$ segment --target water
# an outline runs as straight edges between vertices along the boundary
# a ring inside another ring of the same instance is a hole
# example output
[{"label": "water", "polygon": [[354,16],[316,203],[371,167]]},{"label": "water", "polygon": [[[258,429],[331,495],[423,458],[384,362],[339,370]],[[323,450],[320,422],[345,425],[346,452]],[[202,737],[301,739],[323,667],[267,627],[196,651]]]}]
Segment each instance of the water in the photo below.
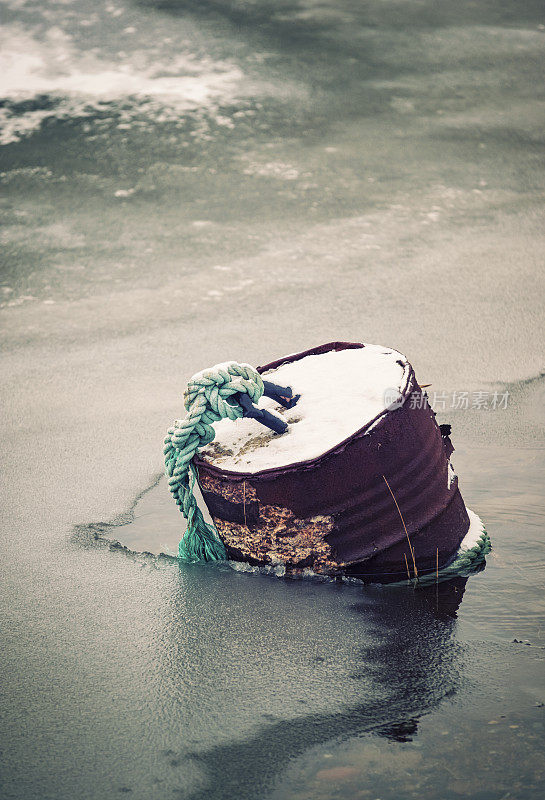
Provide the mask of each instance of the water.
[{"label": "water", "polygon": [[[538,798],[543,777],[543,341],[543,59],[545,18],[541,2],[335,2],[28,2],[3,2],[2,108],[3,268],[1,281],[3,442],[2,489],[2,793],[7,798],[238,798],[433,797]],[[495,548],[484,572],[439,593],[292,582],[220,568],[183,567],[142,553],[175,546],[182,524],[162,482],[138,499],[160,474],[163,431],[180,414],[184,383],[196,369],[230,358],[259,363],[333,339],[374,341],[404,351],[432,391],[510,391],[507,410],[444,410],[439,420],[453,422],[454,461],[464,499],[485,521]]]}]

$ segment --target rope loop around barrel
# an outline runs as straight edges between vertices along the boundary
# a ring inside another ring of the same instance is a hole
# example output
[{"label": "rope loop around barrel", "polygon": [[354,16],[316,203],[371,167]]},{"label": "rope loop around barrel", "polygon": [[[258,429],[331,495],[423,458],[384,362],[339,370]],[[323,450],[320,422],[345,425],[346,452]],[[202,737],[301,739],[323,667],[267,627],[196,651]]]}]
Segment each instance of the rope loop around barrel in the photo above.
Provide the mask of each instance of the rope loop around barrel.
[{"label": "rope loop around barrel", "polygon": [[175,501],[188,523],[187,530],[180,542],[178,555],[181,561],[192,563],[227,559],[226,551],[213,525],[206,523],[193,493],[197,474],[192,460],[198,449],[210,443],[215,437],[214,422],[227,418],[235,421],[243,416],[243,410],[235,395],[246,393],[255,404],[264,392],[263,380],[257,371],[246,363],[226,362],[204,370],[194,375],[190,380],[184,395],[184,405],[187,413],[184,419],[174,421],[173,426],[168,429],[164,442],[165,471],[168,478],[169,488]]}]

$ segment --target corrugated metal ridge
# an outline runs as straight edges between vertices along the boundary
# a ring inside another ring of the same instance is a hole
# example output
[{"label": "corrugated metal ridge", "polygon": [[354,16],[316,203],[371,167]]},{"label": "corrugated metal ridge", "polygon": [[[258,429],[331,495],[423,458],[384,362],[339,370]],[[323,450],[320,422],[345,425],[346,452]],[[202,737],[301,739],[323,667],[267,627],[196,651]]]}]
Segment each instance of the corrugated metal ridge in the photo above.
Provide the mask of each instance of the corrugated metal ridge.
[{"label": "corrugated metal ridge", "polygon": [[[367,539],[362,543],[362,532],[351,525],[345,527],[337,523],[334,531],[324,537],[329,544],[336,550],[337,546],[342,550],[354,549],[356,545],[360,545],[359,553],[351,558],[343,558],[342,563],[348,566],[373,557],[378,553],[371,551],[375,541]],[[381,551],[385,551],[405,541],[406,535],[394,505],[394,515],[382,519],[383,525],[387,525],[389,519],[397,518],[400,528],[387,536],[381,535]],[[460,492],[456,490],[450,498],[447,504],[440,507],[434,512],[422,517],[417,528],[410,530],[407,525],[409,536],[416,535],[443,515],[452,505]],[[467,531],[469,524],[469,518],[466,530],[460,536],[460,541]]]},{"label": "corrugated metal ridge", "polygon": [[[432,488],[435,482],[427,480],[427,476],[432,473],[437,474],[437,466],[444,454],[442,441],[438,442],[432,439],[427,446],[421,449],[418,456],[414,459],[407,459],[406,463],[394,474],[385,475],[402,510],[410,511],[418,504],[425,493],[416,491],[421,483]],[[377,512],[377,516],[391,504],[395,507],[381,473],[370,481],[368,488],[363,489],[364,497],[362,502],[362,490],[359,486],[352,496],[359,501],[351,505],[349,498],[344,497],[337,507],[329,505],[323,513],[336,514],[347,511],[349,517],[351,509],[356,509],[362,506],[363,502],[371,504]],[[409,484],[410,476],[414,474],[422,478]],[[410,497],[414,502],[404,502]]]}]

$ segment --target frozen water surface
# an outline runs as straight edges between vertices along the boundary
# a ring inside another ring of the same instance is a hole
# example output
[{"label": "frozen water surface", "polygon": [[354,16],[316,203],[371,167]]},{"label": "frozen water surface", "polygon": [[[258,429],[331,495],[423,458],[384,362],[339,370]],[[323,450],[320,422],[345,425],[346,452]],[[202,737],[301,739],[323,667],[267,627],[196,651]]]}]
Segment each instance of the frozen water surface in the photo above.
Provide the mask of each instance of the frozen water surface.
[{"label": "frozen water surface", "polygon": [[[543,696],[543,168],[545,19],[542,2],[314,2],[310,0],[197,2],[9,0],[1,3],[6,42],[2,65],[3,270],[1,283],[3,448],[2,453],[2,795],[11,800],[93,798],[328,798],[538,798],[542,780]],[[142,554],[175,547],[182,524],[162,480],[141,497],[160,475],[163,432],[181,412],[184,383],[198,369],[232,358],[258,364],[330,340],[377,341],[406,354],[422,382],[449,398],[439,417],[453,423],[454,464],[465,501],[485,520],[495,548],[485,571],[458,585],[430,593],[287,581],[216,567],[180,567],[170,559]],[[507,409],[448,409],[453,391],[510,392]]]}]

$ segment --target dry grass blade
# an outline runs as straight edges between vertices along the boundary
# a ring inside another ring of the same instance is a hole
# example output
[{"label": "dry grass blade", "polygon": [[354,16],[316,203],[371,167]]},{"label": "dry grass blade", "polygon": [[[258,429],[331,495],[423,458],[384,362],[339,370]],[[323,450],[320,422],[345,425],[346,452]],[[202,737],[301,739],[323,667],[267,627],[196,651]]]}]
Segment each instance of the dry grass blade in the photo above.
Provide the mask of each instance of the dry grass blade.
[{"label": "dry grass blade", "polygon": [[438,547],[436,550],[436,606],[437,611],[439,608],[439,597],[438,593],[439,575],[439,558]]},{"label": "dry grass blade", "polygon": [[405,561],[408,578],[408,579],[410,583],[411,579],[409,567],[407,559],[406,553],[403,553]]},{"label": "dry grass blade", "polygon": [[414,576],[415,579],[418,579],[418,571],[416,565],[414,551],[403,516],[396,499],[394,494],[391,488],[389,483],[384,474],[382,476],[393,499],[402,522],[409,546],[411,554],[413,564]]},{"label": "dry grass blade", "polygon": [[245,527],[249,527],[247,526],[246,509],[246,481],[243,481],[243,507],[244,523]]}]

